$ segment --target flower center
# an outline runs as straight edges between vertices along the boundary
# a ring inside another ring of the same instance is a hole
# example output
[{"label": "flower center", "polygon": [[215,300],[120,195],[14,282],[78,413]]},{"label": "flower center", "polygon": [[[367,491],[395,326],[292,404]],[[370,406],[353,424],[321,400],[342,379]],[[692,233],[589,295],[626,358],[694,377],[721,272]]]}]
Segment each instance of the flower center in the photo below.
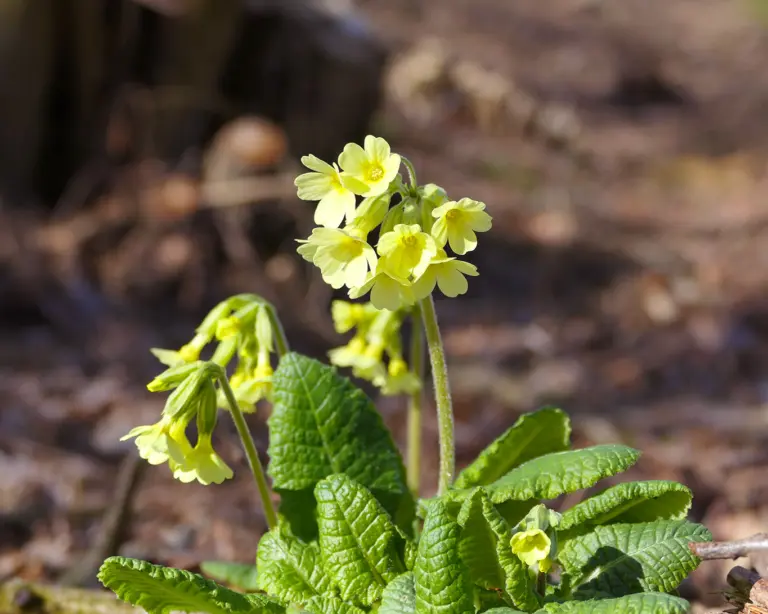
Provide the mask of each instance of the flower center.
[{"label": "flower center", "polygon": [[404,246],[409,247],[415,247],[417,244],[417,237],[413,235],[407,235],[402,238],[402,242]]},{"label": "flower center", "polygon": [[384,170],[378,165],[374,165],[369,168],[366,174],[368,181],[378,181],[382,179],[384,175]]},{"label": "flower center", "polygon": [[450,209],[446,214],[446,219],[449,220],[455,220],[460,216],[460,212],[456,209]]}]

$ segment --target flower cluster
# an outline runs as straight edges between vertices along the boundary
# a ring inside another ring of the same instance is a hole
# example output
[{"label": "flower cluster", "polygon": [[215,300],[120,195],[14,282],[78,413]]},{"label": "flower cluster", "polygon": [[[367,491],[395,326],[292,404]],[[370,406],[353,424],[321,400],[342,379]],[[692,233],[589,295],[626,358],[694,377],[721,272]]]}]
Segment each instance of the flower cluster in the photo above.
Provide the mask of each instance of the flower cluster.
[{"label": "flower cluster", "polygon": [[[141,457],[154,465],[168,463],[174,477],[184,483],[196,480],[202,484],[220,483],[234,474],[230,468],[213,449],[212,437],[217,421],[217,396],[211,364],[198,361],[170,368],[153,380],[153,390],[173,390],[166,403],[160,420],[155,424],[133,428],[122,440],[134,438]],[[187,427],[196,419],[197,431],[197,441],[193,447],[186,435]]]},{"label": "flower cluster", "polygon": [[412,394],[421,389],[422,383],[419,377],[409,367],[403,357],[401,337],[401,327],[407,312],[403,310],[393,311],[377,309],[372,303],[358,304],[337,300],[332,303],[332,315],[336,331],[342,334],[354,330],[354,335],[346,345],[334,349],[329,352],[330,362],[336,366],[352,368],[354,376],[373,382],[385,395]]},{"label": "flower cluster", "polygon": [[[475,266],[447,254],[446,246],[460,257],[478,246],[476,233],[491,229],[491,217],[485,211],[485,204],[468,198],[451,202],[442,188],[433,184],[419,186],[409,164],[410,184],[406,186],[399,171],[403,158],[393,152],[385,139],[368,135],[363,146],[348,143],[333,167],[311,155],[302,158],[302,163],[312,171],[295,178],[299,199],[318,201],[314,219],[317,226],[297,250],[302,257],[316,265],[327,283],[337,289],[346,287],[350,298],[359,298],[369,293],[372,304],[378,309],[396,311],[430,295],[437,286],[444,295],[452,297],[465,293],[468,288],[466,277],[479,274]],[[378,240],[374,249],[367,237],[379,227]],[[358,205],[357,196],[364,197]]]},{"label": "flower cluster", "polygon": [[[246,412],[253,412],[258,401],[272,398],[272,378],[273,370],[271,356],[274,351],[274,332],[269,310],[273,308],[259,297],[251,294],[241,294],[223,301],[211,310],[198,328],[192,340],[177,351],[161,349],[152,349],[153,354],[166,366],[173,367],[198,360],[204,348],[214,341],[219,342],[211,357],[211,361],[226,368],[235,357],[237,364],[229,381],[241,409]],[[224,409],[228,407],[223,395],[219,392],[219,407]]]},{"label": "flower cluster", "polygon": [[[275,343],[273,325],[269,310],[273,308],[255,295],[243,294],[227,299],[212,309],[197,329],[193,339],[178,350],[152,349],[153,354],[169,368],[148,383],[148,390],[155,392],[172,390],[157,424],[135,427],[122,440],[134,438],[141,457],[154,465],[168,463],[175,478],[183,482],[197,481],[202,484],[219,483],[232,477],[232,471],[213,449],[212,437],[217,421],[218,409],[230,407],[220,384],[226,367],[236,358],[236,365],[229,383],[239,408],[245,412],[254,412],[257,401],[271,398],[273,369],[271,359]],[[197,426],[197,440],[193,447],[185,432],[194,419]],[[212,342],[218,342],[208,363],[200,360],[202,351]]]}]

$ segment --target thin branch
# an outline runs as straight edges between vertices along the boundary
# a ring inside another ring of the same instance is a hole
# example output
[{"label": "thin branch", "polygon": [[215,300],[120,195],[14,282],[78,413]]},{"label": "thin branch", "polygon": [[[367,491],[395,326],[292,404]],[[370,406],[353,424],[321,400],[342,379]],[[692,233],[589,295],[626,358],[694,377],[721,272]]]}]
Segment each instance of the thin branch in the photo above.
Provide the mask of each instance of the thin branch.
[{"label": "thin branch", "polygon": [[758,552],[768,552],[768,533],[760,533],[744,539],[726,542],[695,542],[689,544],[690,549],[695,555],[704,560],[735,559],[747,556],[751,553]]}]

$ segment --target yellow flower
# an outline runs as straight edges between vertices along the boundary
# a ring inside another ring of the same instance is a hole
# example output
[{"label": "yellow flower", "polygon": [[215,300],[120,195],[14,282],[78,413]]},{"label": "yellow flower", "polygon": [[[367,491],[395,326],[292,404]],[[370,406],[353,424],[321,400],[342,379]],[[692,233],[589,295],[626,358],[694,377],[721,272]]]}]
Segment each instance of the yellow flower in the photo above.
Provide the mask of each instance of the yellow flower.
[{"label": "yellow flower", "polygon": [[416,224],[409,225],[397,224],[392,231],[388,232],[381,236],[377,246],[378,253],[385,261],[387,269],[393,276],[408,279],[412,275],[419,277],[427,268],[432,259],[437,253],[437,247],[433,238],[422,231],[420,225]]},{"label": "yellow flower", "polygon": [[312,155],[302,157],[301,162],[314,172],[305,173],[297,177],[294,182],[298,189],[298,197],[303,200],[319,201],[314,216],[315,223],[329,228],[339,228],[345,216],[349,219],[354,212],[356,201],[354,192],[348,186],[352,181],[356,186],[358,190],[367,188],[356,183],[352,177],[348,180],[342,177],[337,166],[331,166]]},{"label": "yellow flower", "polygon": [[320,270],[326,283],[337,289],[345,285],[350,288],[360,286],[365,283],[366,278],[369,268],[374,271],[377,261],[376,254],[371,246],[355,232],[326,228],[315,228],[306,243],[299,248],[299,252],[307,260],[311,255],[311,260]]},{"label": "yellow flower", "polygon": [[174,478],[186,483],[196,480],[201,484],[206,485],[213,483],[220,484],[225,480],[234,477],[231,469],[216,452],[213,448],[210,434],[199,434],[195,447],[189,449],[181,461],[173,461],[171,464]]},{"label": "yellow flower", "polygon": [[387,395],[411,394],[420,390],[422,385],[420,380],[416,374],[410,371],[405,361],[401,358],[390,359],[386,376],[381,377],[374,381],[375,385],[381,388],[382,394]]},{"label": "yellow flower", "polygon": [[331,313],[336,332],[340,334],[346,333],[363,322],[366,314],[364,306],[359,303],[352,303],[340,300],[333,300],[331,307]]},{"label": "yellow flower", "polygon": [[366,186],[364,191],[357,191],[357,185],[350,185],[350,189],[363,196],[376,196],[387,192],[390,184],[396,177],[400,168],[401,160],[399,155],[391,153],[390,147],[385,139],[368,135],[364,142],[364,148],[354,143],[347,144],[339,158],[339,164],[344,172],[342,176],[356,180]]},{"label": "yellow flower", "polygon": [[223,340],[227,338],[238,334],[241,328],[242,324],[241,320],[236,316],[233,315],[222,319],[217,323],[216,330],[216,339]]},{"label": "yellow flower", "polygon": [[394,274],[386,263],[386,258],[380,258],[374,275],[369,275],[365,283],[357,287],[353,287],[349,292],[349,297],[353,299],[359,298],[370,291],[370,300],[374,307],[381,310],[395,311],[404,306],[413,304],[416,300],[411,287],[411,282]]},{"label": "yellow flower", "polygon": [[367,344],[363,336],[358,334],[349,341],[346,345],[335,348],[329,351],[329,359],[332,364],[341,367],[352,367],[363,358]]},{"label": "yellow flower", "polygon": [[548,560],[551,548],[551,541],[545,532],[540,529],[530,529],[525,531],[519,532],[513,535],[510,542],[513,553],[517,555],[526,565],[532,566],[538,563],[540,571],[547,571],[551,566],[551,561]]},{"label": "yellow flower", "polygon": [[448,242],[452,250],[459,256],[475,249],[477,245],[477,240],[475,232],[484,232],[490,230],[492,223],[491,216],[484,211],[485,207],[484,203],[467,198],[463,198],[459,202],[450,201],[434,209],[431,214],[436,220],[431,231],[438,245],[442,247]]},{"label": "yellow flower", "polygon": [[413,283],[413,291],[416,298],[422,299],[428,296],[433,292],[436,284],[445,296],[454,297],[466,293],[469,285],[464,275],[477,276],[478,272],[475,265],[450,257],[441,249],[423,274]]},{"label": "yellow flower", "polygon": [[170,460],[183,461],[184,451],[183,446],[186,439],[184,432],[187,422],[178,420],[164,415],[160,421],[152,425],[139,426],[134,428],[119,440],[123,441],[135,437],[135,441],[140,457],[153,465],[158,465]]}]

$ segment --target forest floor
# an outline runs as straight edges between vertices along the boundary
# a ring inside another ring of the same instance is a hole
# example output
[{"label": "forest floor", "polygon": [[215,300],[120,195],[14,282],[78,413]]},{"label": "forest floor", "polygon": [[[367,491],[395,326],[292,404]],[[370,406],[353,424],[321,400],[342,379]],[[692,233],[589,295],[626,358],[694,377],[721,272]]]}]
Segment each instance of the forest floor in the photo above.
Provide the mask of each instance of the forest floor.
[{"label": "forest floor", "polygon": [[[759,20],[757,1],[673,0],[577,1],[407,0],[369,1],[361,6],[371,26],[395,52],[382,107],[373,129],[416,164],[422,181],[439,182],[453,197],[469,196],[487,202],[495,226],[470,258],[482,272],[462,299],[439,302],[456,402],[459,461],[465,463],[522,412],[555,403],[572,414],[577,444],[623,441],[645,452],[629,477],[680,480],[695,490],[692,518],[706,524],[719,540],[745,537],[768,528],[768,208],[768,72],[768,26]],[[65,220],[41,220],[32,214],[0,212],[0,253],[27,249],[17,238],[35,236],[50,249],[42,255],[33,249],[22,268],[0,272],[0,576],[57,580],[93,545],[113,493],[118,467],[131,445],[117,440],[134,425],[154,422],[164,400],[143,388],[158,368],[147,350],[151,346],[176,347],[186,340],[203,310],[234,291],[258,291],[278,305],[297,349],[318,356],[342,340],[334,334],[326,309],[332,296],[293,253],[293,240],[307,229],[306,211],[281,202],[192,214],[183,220],[146,216],[103,231],[92,209],[69,212]],[[162,467],[142,471],[120,553],[189,568],[209,559],[251,560],[264,523],[231,427],[220,437],[222,453],[239,470],[231,483],[209,488],[176,483]],[[728,565],[706,563],[685,586],[684,595],[717,608]],[[437,449],[434,418],[425,427],[424,493],[434,485]],[[401,442],[404,435],[404,403],[386,398],[380,408]],[[63,244],[56,236],[95,224],[86,241]],[[263,450],[268,436],[262,412],[250,420]],[[244,237],[253,247],[240,257],[230,247]]]}]

